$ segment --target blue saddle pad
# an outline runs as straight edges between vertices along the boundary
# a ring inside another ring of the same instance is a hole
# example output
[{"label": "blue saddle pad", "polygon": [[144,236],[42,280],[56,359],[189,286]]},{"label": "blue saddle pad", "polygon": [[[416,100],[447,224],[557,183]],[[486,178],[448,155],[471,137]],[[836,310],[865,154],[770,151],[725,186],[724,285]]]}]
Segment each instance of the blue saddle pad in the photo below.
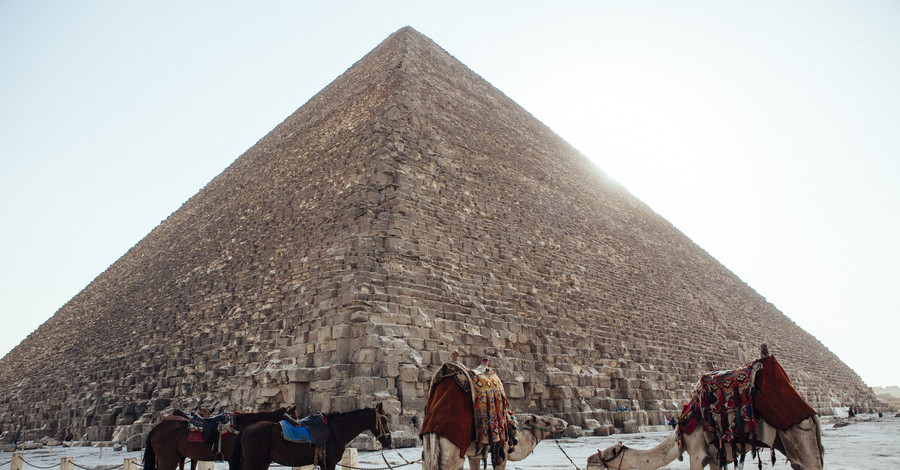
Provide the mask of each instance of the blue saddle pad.
[{"label": "blue saddle pad", "polygon": [[298,427],[294,426],[286,420],[282,420],[280,423],[282,430],[282,435],[285,440],[297,443],[313,443],[308,429],[302,426]]}]

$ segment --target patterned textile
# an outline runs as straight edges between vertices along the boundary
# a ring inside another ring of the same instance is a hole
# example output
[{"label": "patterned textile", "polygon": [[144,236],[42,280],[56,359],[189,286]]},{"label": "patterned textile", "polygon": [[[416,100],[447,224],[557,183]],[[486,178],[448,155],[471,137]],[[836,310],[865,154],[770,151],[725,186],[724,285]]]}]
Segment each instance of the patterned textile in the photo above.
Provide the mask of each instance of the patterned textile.
[{"label": "patterned textile", "polygon": [[753,385],[753,377],[760,366],[754,361],[743,368],[729,371],[716,371],[703,375],[695,388],[695,396],[699,398],[701,417],[705,430],[721,441],[728,442],[744,442],[755,437],[756,431],[756,422],[751,393]]},{"label": "patterned textile", "polygon": [[473,406],[477,438],[476,443],[476,452],[483,454],[489,450],[491,454],[491,463],[495,467],[505,460],[507,448],[514,444],[513,437],[515,436],[514,425],[509,419],[508,400],[504,390],[502,382],[493,370],[487,369],[484,373],[475,375],[471,382],[473,393]]},{"label": "patterned textile", "polygon": [[711,372],[702,376],[695,387],[692,399],[684,407],[676,423],[677,438],[680,446],[682,435],[693,433],[698,423],[702,423],[703,428],[714,440],[718,449],[718,459],[720,466],[724,467],[726,462],[726,445],[731,445],[734,455],[741,455],[741,466],[743,462],[744,447],[747,442],[755,447],[757,427],[752,395],[755,376],[761,366],[757,360],[740,369]]}]

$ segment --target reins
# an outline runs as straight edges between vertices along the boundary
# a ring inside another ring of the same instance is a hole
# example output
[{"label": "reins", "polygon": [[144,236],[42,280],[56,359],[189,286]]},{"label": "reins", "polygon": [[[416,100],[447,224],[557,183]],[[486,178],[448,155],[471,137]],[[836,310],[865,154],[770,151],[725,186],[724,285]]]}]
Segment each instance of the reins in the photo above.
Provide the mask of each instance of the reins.
[{"label": "reins", "polygon": [[565,451],[560,444],[558,440],[554,440],[561,451],[577,470],[581,470],[577,465]]}]

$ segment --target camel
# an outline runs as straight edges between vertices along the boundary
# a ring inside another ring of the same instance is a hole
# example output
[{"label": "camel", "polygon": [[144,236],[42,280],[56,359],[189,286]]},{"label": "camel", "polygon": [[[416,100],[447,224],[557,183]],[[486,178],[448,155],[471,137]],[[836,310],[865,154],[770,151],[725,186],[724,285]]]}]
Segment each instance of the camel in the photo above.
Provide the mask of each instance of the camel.
[{"label": "camel", "polygon": [[[497,470],[504,470],[508,461],[520,461],[529,456],[540,441],[554,433],[561,432],[566,429],[567,424],[564,420],[554,417],[529,415],[523,420],[523,425],[518,437],[518,442],[514,449],[500,465],[493,468]],[[427,433],[422,436],[423,442],[423,470],[462,470],[465,459],[460,456],[460,448],[454,444],[448,439],[436,433]],[[466,453],[469,463],[470,470],[479,470],[482,456],[475,453],[476,445],[474,440],[469,446]]]},{"label": "camel", "polygon": [[[720,470],[712,437],[698,426],[693,432],[682,436],[683,443],[680,447],[677,442],[677,430],[654,448],[645,450],[629,448],[620,442],[588,458],[588,468],[594,468],[630,470],[648,470],[660,468],[681,457],[683,452],[688,452],[691,470],[700,470],[708,465],[711,470]],[[818,415],[813,415],[784,431],[779,430],[769,424],[763,419],[757,417],[757,446],[775,449],[785,455],[794,470],[821,470],[823,466],[822,428]],[[736,457],[732,452],[731,446],[726,446],[726,459],[728,463],[734,462]]]}]

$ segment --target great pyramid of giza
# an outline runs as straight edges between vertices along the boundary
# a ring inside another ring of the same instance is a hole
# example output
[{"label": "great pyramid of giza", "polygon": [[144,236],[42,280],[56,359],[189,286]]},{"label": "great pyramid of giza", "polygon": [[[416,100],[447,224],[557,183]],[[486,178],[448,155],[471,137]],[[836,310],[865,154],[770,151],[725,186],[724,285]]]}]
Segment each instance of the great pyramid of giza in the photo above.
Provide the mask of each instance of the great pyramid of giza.
[{"label": "great pyramid of giza", "polygon": [[588,417],[619,426],[625,421],[656,425],[681,407],[702,371],[740,366],[757,357],[759,345],[767,342],[806,399],[823,414],[838,405],[874,403],[874,395],[851,368],[703,250],[517,104],[420,33],[408,27],[394,33],[275,128],[100,275],[0,361],[0,430],[21,429],[25,438],[57,437],[67,430],[91,440],[123,439],[142,433],[174,407],[189,409],[197,405],[241,411],[296,404],[304,411],[343,411],[382,402],[393,415],[396,427],[415,431],[422,415],[430,374],[455,351],[472,367],[485,355],[500,372],[514,411],[558,414],[576,425]]}]

